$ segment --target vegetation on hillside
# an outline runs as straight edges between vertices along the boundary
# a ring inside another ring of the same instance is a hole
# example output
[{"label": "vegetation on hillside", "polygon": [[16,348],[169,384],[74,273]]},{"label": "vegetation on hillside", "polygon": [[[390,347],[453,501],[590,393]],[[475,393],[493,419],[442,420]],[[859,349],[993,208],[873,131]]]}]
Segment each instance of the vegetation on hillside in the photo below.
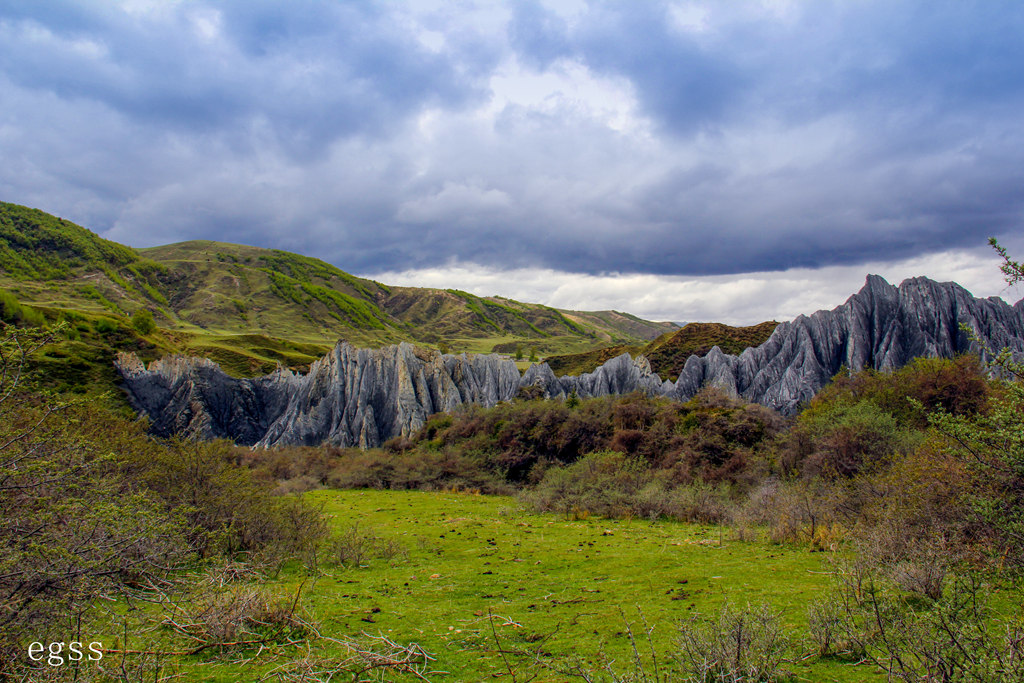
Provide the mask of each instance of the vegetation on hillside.
[{"label": "vegetation on hillside", "polygon": [[765,343],[779,323],[772,321],[746,327],[733,327],[718,323],[689,323],[678,331],[663,334],[645,345],[631,344],[622,344],[574,354],[550,356],[545,359],[557,376],[574,375],[591,372],[608,360],[627,352],[633,356],[644,355],[651,364],[652,370],[664,380],[676,381],[690,355],[704,356],[716,345],[725,353],[737,355],[747,348]]},{"label": "vegetation on hillside", "polygon": [[104,240],[86,229],[38,210],[7,203],[0,202],[0,269],[19,279],[64,279],[78,268],[99,271],[110,269],[116,270],[141,260],[134,250],[114,242]]},{"label": "vegetation on hillside", "polygon": [[[342,338],[361,346],[377,346],[405,341],[457,351],[500,352],[503,345],[534,344],[542,354],[584,350],[616,341],[642,342],[676,326],[654,323],[616,312],[568,312],[498,297],[480,297],[465,292],[389,286],[354,276],[320,260],[279,250],[207,241],[194,241],[138,250],[104,240],[88,230],[35,209],[0,203],[0,285],[21,304],[93,315],[130,317],[140,310],[150,311],[157,326],[176,335],[192,335],[188,350],[219,360],[229,356],[230,370],[267,367],[267,359],[257,349],[245,348],[244,339],[256,336],[327,348]],[[293,367],[304,367],[310,360],[302,357]]]}]

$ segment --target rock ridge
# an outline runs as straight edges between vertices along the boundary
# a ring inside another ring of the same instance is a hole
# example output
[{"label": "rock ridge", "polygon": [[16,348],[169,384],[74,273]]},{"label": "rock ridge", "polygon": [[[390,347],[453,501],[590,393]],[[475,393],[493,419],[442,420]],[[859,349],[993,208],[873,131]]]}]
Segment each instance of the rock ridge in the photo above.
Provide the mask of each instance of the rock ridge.
[{"label": "rock ridge", "polygon": [[[489,406],[514,398],[522,387],[530,387],[547,398],[564,398],[573,393],[582,398],[634,392],[686,401],[707,385],[792,415],[842,368],[894,370],[918,356],[949,357],[961,352],[1008,349],[1024,357],[1024,299],[1012,307],[1000,298],[977,299],[957,283],[940,283],[919,276],[894,287],[877,275],[869,275],[863,288],[838,307],[780,324],[765,343],[732,356],[715,347],[705,356],[689,356],[676,382],[659,380],[645,357],[623,354],[582,375],[557,377],[546,363],[532,365],[521,378],[514,362],[493,354],[421,355],[408,343],[377,349],[358,349],[342,341],[301,376],[283,369],[256,379],[231,378],[210,360],[174,356],[152,362],[147,369],[134,354],[119,354],[115,363],[134,409],[152,419],[151,432],[163,436],[178,434],[198,439],[227,438],[241,444],[259,446],[331,444],[372,448],[395,436],[411,436],[423,426],[428,416],[469,402]],[[959,328],[965,323],[984,344],[977,343]]]}]

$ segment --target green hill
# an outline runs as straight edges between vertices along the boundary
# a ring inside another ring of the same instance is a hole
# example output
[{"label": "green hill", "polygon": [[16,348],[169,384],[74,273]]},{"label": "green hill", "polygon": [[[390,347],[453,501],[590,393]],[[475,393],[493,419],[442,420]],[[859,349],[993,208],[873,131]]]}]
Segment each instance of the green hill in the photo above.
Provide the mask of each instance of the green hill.
[{"label": "green hill", "polygon": [[[679,327],[671,323],[655,323],[614,311],[589,312],[569,311],[498,297],[482,297],[458,290],[394,287],[351,275],[323,261],[285,251],[211,241],[192,241],[138,250],[102,238],[87,229],[41,211],[9,203],[0,203],[0,287],[29,311],[40,311],[53,321],[70,311],[84,320],[89,331],[101,318],[130,331],[129,317],[142,308],[151,311],[160,329],[149,335],[155,353],[179,352],[211,357],[234,374],[249,375],[269,371],[278,363],[301,369],[341,338],[360,346],[377,346],[406,341],[457,351],[514,353],[517,348],[533,348],[545,354],[579,352],[618,343],[640,344]],[[91,354],[106,363],[104,354]]]},{"label": "green hill", "polygon": [[778,323],[774,321],[766,321],[753,326],[734,327],[718,323],[689,323],[676,332],[667,333],[645,345],[635,344],[623,344],[572,354],[551,356],[545,359],[556,375],[575,375],[592,371],[608,360],[624,353],[645,355],[651,363],[652,368],[662,379],[675,380],[680,374],[689,355],[705,356],[716,344],[727,354],[738,354],[746,348],[759,345],[768,339]]}]

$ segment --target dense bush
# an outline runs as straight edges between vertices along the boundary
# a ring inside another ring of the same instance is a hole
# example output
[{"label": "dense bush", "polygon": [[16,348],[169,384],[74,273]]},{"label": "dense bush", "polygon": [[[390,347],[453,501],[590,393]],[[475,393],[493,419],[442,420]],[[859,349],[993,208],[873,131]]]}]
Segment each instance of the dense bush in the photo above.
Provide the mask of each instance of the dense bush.
[{"label": "dense bush", "polygon": [[666,471],[651,468],[641,460],[615,451],[590,454],[568,466],[548,469],[540,483],[522,494],[522,499],[538,511],[558,512],[569,517],[586,517],[592,515],[615,517],[669,518],[700,523],[717,523],[725,521],[732,499],[732,489],[726,485],[713,486],[702,482],[674,484]]},{"label": "dense bush", "polygon": [[33,308],[21,304],[14,295],[4,290],[0,290],[0,322],[10,323],[20,325],[40,326],[45,323],[45,318],[40,312]]},{"label": "dense bush", "polygon": [[23,638],[46,641],[49,634],[74,633],[74,624],[94,609],[97,597],[161,584],[166,577],[203,557],[248,552],[279,557],[304,551],[319,541],[324,529],[319,513],[296,499],[274,497],[245,469],[238,467],[233,448],[223,443],[154,442],[145,435],[143,424],[127,421],[93,405],[76,405],[26,391],[23,372],[30,355],[52,339],[41,331],[6,328],[0,341],[0,623],[0,677],[24,653]]},{"label": "dense bush", "polygon": [[549,467],[570,464],[590,453],[612,450],[639,458],[647,466],[669,471],[679,484],[696,480],[734,482],[743,478],[754,448],[767,444],[782,428],[786,422],[771,410],[734,400],[709,389],[685,404],[637,395],[581,400],[574,406],[558,401],[528,400],[499,405],[491,409],[469,407],[450,415],[435,415],[409,445],[420,450],[440,449],[477,455],[489,467],[512,482],[536,483]]},{"label": "dense bush", "polygon": [[132,327],[141,334],[146,335],[152,333],[156,328],[156,324],[152,312],[144,308],[139,308],[132,316],[131,321]]}]

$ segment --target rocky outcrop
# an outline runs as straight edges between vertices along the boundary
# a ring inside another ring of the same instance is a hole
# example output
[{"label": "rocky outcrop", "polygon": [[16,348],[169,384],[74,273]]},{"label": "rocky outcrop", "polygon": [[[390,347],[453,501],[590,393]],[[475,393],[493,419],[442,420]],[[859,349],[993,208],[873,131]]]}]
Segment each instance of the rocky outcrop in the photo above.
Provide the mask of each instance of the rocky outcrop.
[{"label": "rocky outcrop", "polygon": [[[983,353],[985,345],[993,349],[1007,348],[1024,355],[1024,300],[1012,307],[1000,298],[977,299],[956,283],[938,283],[926,278],[913,278],[895,288],[879,276],[869,276],[864,287],[839,307],[780,324],[765,343],[733,357],[714,350],[703,358],[691,355],[669,395],[682,400],[693,395],[704,385],[715,385],[732,394],[792,414],[844,367],[856,372],[863,369],[891,370],[901,367],[916,357],[949,357],[967,351]],[[959,328],[965,323],[984,344],[980,345]]]},{"label": "rocky outcrop", "polygon": [[423,426],[427,417],[437,412],[448,411],[463,403],[477,403],[488,406],[513,398],[519,387],[519,373],[514,363],[495,355],[437,355],[432,358],[419,358],[412,346],[406,343],[381,349],[356,349],[343,342],[313,365],[294,391],[285,410],[271,422],[258,444],[264,446],[291,444],[313,445],[325,442],[346,446],[375,447],[394,436],[409,436]]},{"label": "rocky outcrop", "polygon": [[637,392],[686,400],[706,385],[792,414],[844,366],[852,370],[899,368],[917,356],[951,356],[964,351],[983,351],[959,326],[965,324],[992,349],[1008,348],[1024,356],[1024,300],[1011,307],[999,298],[977,299],[959,285],[916,278],[894,287],[878,276],[869,276],[863,289],[839,307],[779,324],[767,342],[733,357],[715,347],[704,357],[690,356],[676,382],[661,381],[644,358],[623,354],[584,375],[557,377],[546,364],[532,365],[521,378],[513,361],[494,355],[453,355],[423,354],[407,343],[381,349],[356,349],[342,342],[301,376],[282,369],[259,379],[235,379],[224,374],[215,363],[201,359],[174,357],[156,361],[147,368],[132,354],[121,354],[116,362],[133,406],[152,420],[152,431],[159,435],[180,434],[196,438],[228,438],[242,444],[263,446],[331,443],[343,446],[373,447],[394,436],[414,434],[434,412],[449,411],[466,402],[488,406],[513,398],[522,387],[531,387],[548,398],[563,398],[573,393],[582,398]]},{"label": "rocky outcrop", "polygon": [[152,419],[151,432],[163,436],[178,434],[201,439],[224,437],[242,444],[257,446],[335,444],[343,446],[376,447],[392,436],[410,435],[418,430],[432,413],[451,410],[464,402],[490,406],[516,396],[521,378],[514,362],[495,355],[418,355],[409,343],[380,349],[358,349],[341,342],[327,355],[315,362],[303,377],[281,369],[270,375],[252,380],[227,377],[214,362],[202,359],[173,357],[156,361],[146,369],[134,354],[120,354],[116,362],[133,407]]},{"label": "rocky outcrop", "polygon": [[279,369],[270,375],[254,379],[238,379],[226,375],[217,364],[207,359],[172,356],[152,362],[147,370],[135,355],[120,353],[115,363],[124,380],[130,403],[140,413],[150,417],[152,433],[161,436],[181,435],[201,439],[226,438],[245,444],[253,444],[260,440],[274,421],[284,413],[293,394],[302,383],[302,378],[286,370]]},{"label": "rocky outcrop", "polygon": [[633,359],[627,352],[604,363],[593,372],[575,376],[567,376],[557,377],[546,363],[531,365],[520,380],[521,386],[535,386],[540,388],[545,398],[563,398],[575,392],[578,397],[583,398],[604,396],[614,394],[623,394],[639,391],[648,395],[668,395],[674,386],[671,382],[663,382],[652,370],[650,364],[642,354]]}]

